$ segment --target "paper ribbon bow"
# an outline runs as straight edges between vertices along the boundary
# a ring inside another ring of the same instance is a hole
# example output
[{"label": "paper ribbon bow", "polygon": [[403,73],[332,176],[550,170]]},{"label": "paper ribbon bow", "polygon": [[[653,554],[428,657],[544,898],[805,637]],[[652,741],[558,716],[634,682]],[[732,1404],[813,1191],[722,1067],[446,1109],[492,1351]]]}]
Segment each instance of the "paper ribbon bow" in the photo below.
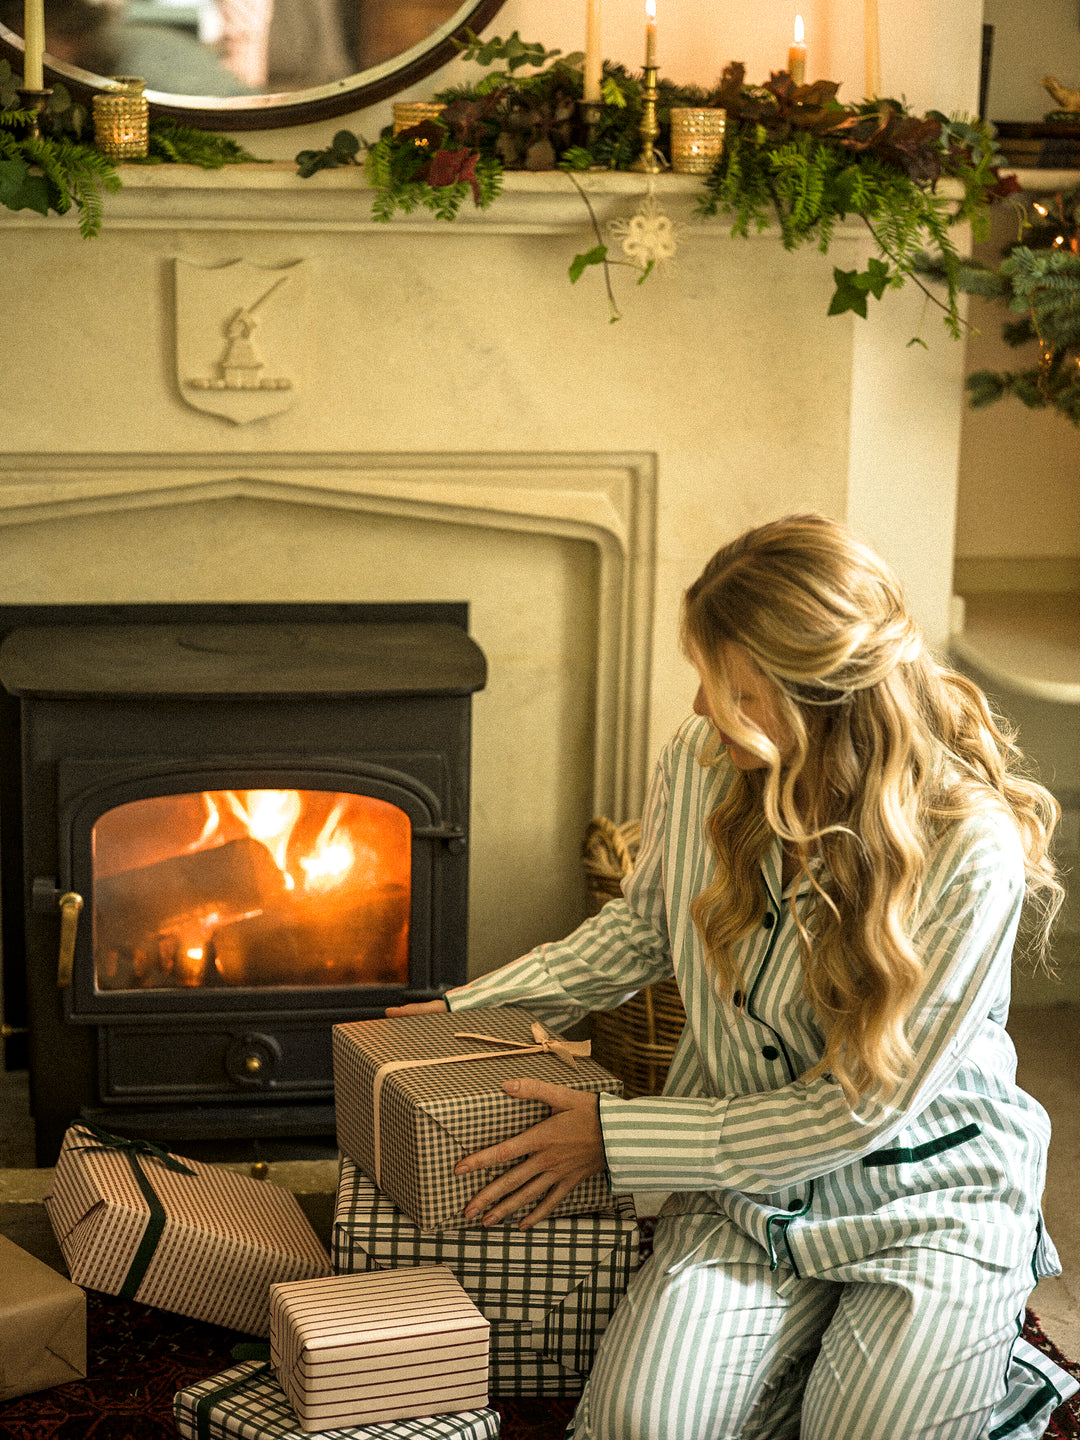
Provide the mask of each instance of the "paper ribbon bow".
[{"label": "paper ribbon bow", "polygon": [[[573,1068],[577,1068],[576,1056],[587,1057],[591,1054],[591,1041],[569,1041],[550,1033],[538,1022],[532,1022],[531,1031],[536,1043],[530,1046],[523,1042],[475,1032],[455,1032],[455,1038],[477,1040],[505,1047],[518,1054],[537,1053],[551,1053]],[[445,1057],[447,1062],[459,1059],[478,1058],[491,1058],[484,1054],[476,1056]],[[432,1061],[431,1063],[445,1063],[442,1061]]]},{"label": "paper ribbon bow", "polygon": [[153,1159],[171,1172],[197,1177],[198,1172],[162,1148],[148,1141],[117,1136],[90,1122],[82,1122],[73,1128],[78,1135],[84,1135],[101,1143],[70,1146],[70,1151],[97,1152],[116,1152],[126,1155],[139,1188],[149,1208],[147,1224],[133,1260],[119,1292],[121,1298],[134,1299],[166,1224],[166,1211],[142,1167],[142,1157]]},{"label": "paper ribbon bow", "polygon": [[162,1147],[142,1139],[135,1139],[118,1136],[90,1122],[82,1122],[72,1127],[75,1134],[97,1140],[102,1143],[70,1146],[69,1150],[94,1152],[113,1151],[127,1153],[132,1160],[137,1156],[146,1156],[154,1159],[172,1172],[195,1176],[197,1172]]},{"label": "paper ribbon bow", "polygon": [[[535,1044],[483,1034],[468,1032],[455,1032],[455,1038],[477,1040],[502,1047],[501,1055],[507,1058],[536,1053],[549,1053],[567,1065],[577,1069],[577,1058],[591,1055],[591,1041],[569,1041],[550,1033],[537,1021],[530,1025]],[[375,1074],[372,1094],[373,1122],[374,1181],[377,1188],[381,1188],[381,1148],[380,1097],[386,1076],[395,1071],[429,1066],[500,1058],[499,1053],[485,1051],[431,1058],[391,1060],[380,1066]]]}]

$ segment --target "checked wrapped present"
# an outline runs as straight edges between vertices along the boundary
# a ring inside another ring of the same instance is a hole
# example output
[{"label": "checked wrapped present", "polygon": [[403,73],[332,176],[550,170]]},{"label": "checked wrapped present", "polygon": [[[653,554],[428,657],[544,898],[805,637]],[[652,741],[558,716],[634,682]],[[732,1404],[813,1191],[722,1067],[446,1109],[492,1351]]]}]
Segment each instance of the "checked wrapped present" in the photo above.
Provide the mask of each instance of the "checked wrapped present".
[{"label": "checked wrapped present", "polygon": [[618,1197],[614,1214],[568,1216],[541,1221],[525,1232],[512,1225],[468,1225],[423,1233],[347,1159],[341,1161],[331,1246],[332,1263],[339,1274],[445,1263],[482,1314],[491,1322],[489,1393],[498,1396],[566,1396],[579,1394],[590,1369],[597,1344],[638,1263],[640,1236],[631,1197]]},{"label": "checked wrapped present", "polygon": [[[338,1146],[421,1230],[460,1224],[467,1200],[506,1166],[457,1177],[453,1168],[462,1157],[504,1141],[546,1118],[549,1107],[537,1101],[507,1096],[502,1083],[514,1077],[529,1077],[593,1093],[621,1094],[622,1083],[588,1057],[589,1042],[568,1041],[546,1030],[533,1016],[519,1007],[475,1008],[465,1015],[448,1012],[338,1024],[333,1029],[334,1080]],[[596,1175],[581,1182],[560,1202],[553,1215],[611,1211],[613,1207],[606,1176]]]},{"label": "checked wrapped present", "polygon": [[269,1334],[270,1288],[273,1283],[328,1274],[329,1258],[294,1195],[283,1188],[217,1167],[179,1158],[148,1142],[117,1137],[89,1123],[75,1124],[66,1133],[45,1207],[74,1283],[260,1337]]},{"label": "checked wrapped present", "polygon": [[[179,1434],[189,1440],[291,1440],[307,1440],[287,1397],[270,1369],[269,1362],[247,1361],[181,1390],[174,1398],[174,1414]],[[385,1422],[324,1432],[323,1440],[497,1440],[500,1428],[499,1414],[487,1408],[458,1413]]]},{"label": "checked wrapped present", "polygon": [[445,1266],[429,1266],[274,1285],[271,1294],[271,1364],[305,1432],[482,1409],[487,1405],[489,1325]]}]

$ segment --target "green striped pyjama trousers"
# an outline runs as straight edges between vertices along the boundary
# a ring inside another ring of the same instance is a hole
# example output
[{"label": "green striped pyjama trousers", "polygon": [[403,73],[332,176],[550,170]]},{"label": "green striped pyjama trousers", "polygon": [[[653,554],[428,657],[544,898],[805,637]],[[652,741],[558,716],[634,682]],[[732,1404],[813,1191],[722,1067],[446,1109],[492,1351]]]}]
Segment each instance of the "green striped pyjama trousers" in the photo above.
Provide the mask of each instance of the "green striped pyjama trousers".
[{"label": "green striped pyjama trousers", "polygon": [[1063,1373],[1018,1336],[1033,1276],[933,1249],[898,1248],[806,1279],[786,1265],[709,1258],[724,1217],[699,1213],[660,1218],[652,1256],[636,1274],[605,1335],[579,1408],[567,1433],[574,1440],[1007,1440],[1034,1440],[1043,1435],[1052,1410],[1066,1397],[1054,1385]]}]

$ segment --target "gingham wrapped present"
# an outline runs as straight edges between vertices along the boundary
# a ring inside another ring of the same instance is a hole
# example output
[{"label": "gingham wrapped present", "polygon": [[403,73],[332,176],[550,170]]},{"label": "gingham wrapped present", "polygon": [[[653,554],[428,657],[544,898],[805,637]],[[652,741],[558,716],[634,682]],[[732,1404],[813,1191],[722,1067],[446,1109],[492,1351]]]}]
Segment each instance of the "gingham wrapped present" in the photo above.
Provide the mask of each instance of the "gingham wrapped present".
[{"label": "gingham wrapped present", "polygon": [[613,1215],[570,1216],[541,1221],[525,1232],[512,1225],[455,1227],[432,1232],[421,1231],[346,1158],[341,1161],[331,1246],[334,1271],[348,1273],[439,1263],[448,1265],[469,1297],[492,1324],[489,1387],[491,1395],[579,1395],[592,1363],[596,1346],[639,1260],[639,1231],[631,1198],[619,1197]]},{"label": "gingham wrapped present", "polygon": [[348,1275],[275,1285],[271,1291],[271,1363],[304,1432],[479,1409],[487,1405],[489,1325],[445,1266],[431,1266],[366,1274]]},{"label": "gingham wrapped present", "polygon": [[65,1136],[45,1206],[74,1283],[257,1336],[268,1335],[271,1283],[329,1274],[329,1258],[294,1195],[281,1187],[224,1169],[179,1158],[145,1142],[124,1140],[92,1126],[74,1125]]},{"label": "gingham wrapped present", "polygon": [[[502,1089],[505,1080],[522,1075],[592,1093],[621,1094],[621,1082],[593,1061],[577,1055],[589,1042],[566,1042],[548,1032],[526,1011],[515,1006],[354,1022],[333,1026],[335,1100],[338,1146],[422,1230],[461,1223],[461,1213],[472,1195],[501,1171],[498,1167],[459,1178],[453,1168],[462,1157],[503,1141],[547,1117],[549,1108],[538,1101],[512,1098]],[[613,1211],[607,1177],[596,1174],[577,1185],[553,1213],[557,1215]]]},{"label": "gingham wrapped present", "polygon": [[[179,1391],[174,1398],[174,1413],[179,1434],[189,1440],[306,1440],[286,1395],[266,1363],[248,1361]],[[497,1440],[501,1422],[497,1413],[487,1408],[453,1414],[393,1421],[324,1432],[324,1440]]]}]

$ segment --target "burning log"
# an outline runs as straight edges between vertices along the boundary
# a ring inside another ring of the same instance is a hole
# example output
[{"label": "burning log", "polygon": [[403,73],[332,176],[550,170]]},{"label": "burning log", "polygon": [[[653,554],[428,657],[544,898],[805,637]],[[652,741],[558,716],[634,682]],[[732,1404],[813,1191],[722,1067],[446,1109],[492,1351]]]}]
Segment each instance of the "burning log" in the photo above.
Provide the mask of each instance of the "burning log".
[{"label": "burning log", "polygon": [[214,935],[215,968],[226,984],[240,986],[397,984],[407,982],[409,891],[402,885],[384,884],[369,888],[358,897],[347,900],[324,896],[289,896],[261,914],[219,926]]},{"label": "burning log", "polygon": [[217,915],[224,919],[241,916],[276,902],[285,890],[285,879],[266,846],[248,836],[215,847],[181,855],[95,880],[94,895],[95,948],[99,951],[138,946],[172,929],[179,922]]}]

